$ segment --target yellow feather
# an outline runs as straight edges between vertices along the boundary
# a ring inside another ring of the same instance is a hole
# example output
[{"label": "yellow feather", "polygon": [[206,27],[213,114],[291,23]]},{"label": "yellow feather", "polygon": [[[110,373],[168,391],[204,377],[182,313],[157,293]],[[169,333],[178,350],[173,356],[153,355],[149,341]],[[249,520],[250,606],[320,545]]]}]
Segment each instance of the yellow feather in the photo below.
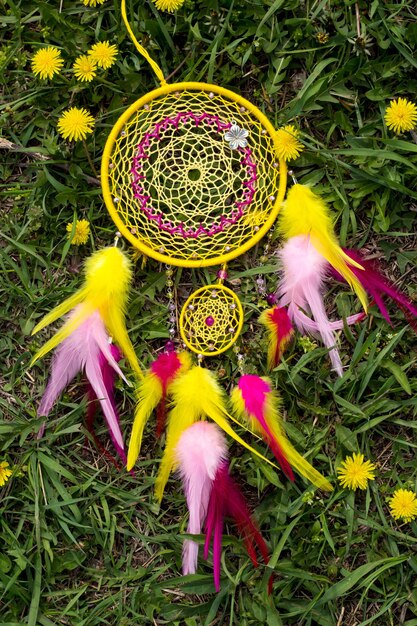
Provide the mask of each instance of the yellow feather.
[{"label": "yellow feather", "polygon": [[363,267],[348,257],[341,248],[335,235],[330,211],[325,202],[308,187],[300,184],[294,184],[289,191],[281,213],[279,225],[280,231],[286,239],[301,235],[309,234],[313,244],[323,257],[341,274],[356,293],[364,308],[367,312],[367,298],[366,293],[361,284],[349,267],[347,263],[363,270]]},{"label": "yellow feather", "polygon": [[75,314],[64,324],[62,328],[53,335],[38,351],[31,360],[30,367],[31,367],[40,359],[44,357],[47,353],[55,348],[63,341],[81,324],[92,314],[93,310],[86,303],[82,303],[79,307]]},{"label": "yellow feather", "polygon": [[[81,302],[83,307],[91,313],[95,310],[98,310],[108,331],[112,336],[130,363],[134,371],[140,377],[144,377],[128,334],[125,325],[125,314],[130,280],[132,275],[130,262],[120,249],[114,246],[97,251],[85,262],[85,284],[79,291],[59,305],[43,318],[33,331],[34,334],[60,317]],[[32,363],[38,359],[60,343],[84,321],[86,316],[74,316],[70,326],[66,325],[35,355]]]},{"label": "yellow feather", "polygon": [[[162,385],[158,376],[154,374],[151,370],[148,370],[143,379],[138,386],[136,395],[137,401],[132,431],[129,446],[127,458],[127,469],[130,471],[133,467],[140,453],[144,428],[151,414],[162,399]],[[177,375],[183,373],[189,369],[191,365],[191,356],[185,352],[178,354],[181,365]],[[170,393],[173,383],[172,381],[168,386],[167,391]]]},{"label": "yellow feather", "polygon": [[33,335],[37,333],[41,330],[55,321],[67,313],[77,305],[84,300],[87,292],[84,287],[68,298],[57,306],[45,316],[42,319],[34,328],[31,334]]},{"label": "yellow feather", "polygon": [[137,392],[137,402],[127,458],[127,470],[130,471],[133,467],[139,455],[141,447],[144,428],[151,414],[162,398],[162,386],[159,379],[156,375],[149,371],[140,383]]},{"label": "yellow feather", "polygon": [[229,435],[265,461],[270,462],[250,446],[234,432],[227,420],[227,412],[225,406],[225,397],[224,393],[218,384],[214,374],[205,368],[194,366],[187,372],[176,379],[172,385],[172,394],[174,407],[169,414],[168,419],[167,436],[165,448],[158,475],[155,484],[155,495],[158,501],[162,500],[164,490],[170,474],[176,465],[175,450],[182,433],[190,426],[198,420],[203,420],[207,417],[213,420]]}]

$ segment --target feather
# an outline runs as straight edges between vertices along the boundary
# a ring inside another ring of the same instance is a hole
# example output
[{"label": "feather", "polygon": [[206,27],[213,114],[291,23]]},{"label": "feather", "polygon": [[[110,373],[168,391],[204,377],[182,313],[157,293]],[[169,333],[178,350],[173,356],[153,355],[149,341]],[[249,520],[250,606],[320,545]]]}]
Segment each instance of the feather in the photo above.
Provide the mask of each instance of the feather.
[{"label": "feather", "polygon": [[[124,378],[109,344],[109,339],[99,313],[95,311],[64,340],[58,347],[54,355],[51,366],[51,375],[38,409],[38,416],[47,416],[56,400],[65,388],[78,372],[84,371],[89,383],[94,391],[95,395],[99,400],[115,446],[119,454],[123,457],[124,451],[124,446],[117,415],[102,371],[101,358],[105,359],[110,367],[119,375]],[[79,306],[70,315],[67,323],[71,326],[72,318],[78,319]]]},{"label": "feather", "polygon": [[167,481],[172,470],[176,467],[175,450],[182,432],[194,423],[207,418],[211,419],[226,433],[259,457],[268,462],[265,458],[244,441],[231,427],[227,419],[227,414],[225,406],[225,396],[216,379],[215,375],[204,367],[194,366],[186,372],[178,377],[172,384],[171,390],[173,407],[168,415],[168,421],[165,448],[158,475],[155,484],[155,496],[161,502]]},{"label": "feather", "polygon": [[85,284],[78,292],[59,305],[43,318],[31,333],[36,333],[75,307],[77,311],[76,315],[71,316],[61,329],[38,351],[32,360],[31,365],[57,346],[74,332],[95,310],[99,313],[109,334],[113,337],[114,342],[118,345],[136,373],[139,377],[143,376],[132,345],[128,336],[125,324],[125,314],[129,285],[131,278],[131,269],[129,259],[116,247],[111,247],[95,252],[85,263]]},{"label": "feather", "polygon": [[189,369],[191,364],[191,359],[189,354],[185,352],[178,354],[174,352],[161,354],[151,365],[144,377],[139,383],[137,390],[137,402],[132,431],[128,452],[127,463],[127,469],[130,470],[134,465],[140,453],[144,427],[154,409],[158,406],[158,421],[157,436],[160,434],[162,418],[165,426],[166,397],[170,392],[172,383],[179,374],[183,373]]},{"label": "feather", "polygon": [[294,330],[286,309],[282,307],[274,306],[273,308],[263,311],[259,318],[260,323],[264,325],[268,332],[268,340],[269,338],[267,363],[270,370],[275,368],[279,363],[281,356],[294,334]]},{"label": "feather", "polygon": [[285,239],[289,239],[303,235],[309,235],[312,244],[320,256],[327,260],[333,268],[341,274],[358,296],[366,312],[367,309],[367,300],[366,293],[352,269],[352,265],[362,270],[361,264],[349,258],[340,246],[337,240],[332,223],[332,217],[329,209],[322,199],[309,188],[303,185],[294,184],[289,191],[280,216],[279,228]]},{"label": "feather", "polygon": [[[280,413],[280,402],[278,394],[272,390],[271,381],[267,378],[263,378],[253,375],[242,375],[232,393],[231,400],[237,415],[241,419],[250,423],[256,432],[260,433],[268,444],[288,477],[293,480],[291,466],[298,472],[313,483],[317,488],[332,492],[333,486],[299,454],[288,440],[283,429]],[[286,464],[281,463],[283,458]]]},{"label": "feather", "polygon": [[291,320],[301,332],[311,332],[307,317],[303,311],[310,312],[317,326],[317,332],[320,336],[324,344],[329,350],[329,355],[334,368],[340,377],[343,373],[342,363],[338,352],[335,347],[336,339],[335,333],[327,317],[321,293],[323,288],[323,283],[327,265],[324,258],[311,243],[309,236],[299,236],[290,238],[281,250],[280,255],[283,267],[283,277],[278,290],[279,300],[279,306],[288,306],[288,314]]},{"label": "feather", "polygon": [[[225,438],[220,429],[214,424],[206,422],[197,422],[183,432],[176,447],[176,458],[187,502],[189,513],[189,519],[187,533],[197,535],[201,534],[203,525],[206,515],[213,481],[222,460],[227,457],[227,447]],[[183,574],[194,574],[197,568],[198,543],[192,540],[186,539],[183,546]]]},{"label": "feather", "polygon": [[[364,259],[362,253],[356,250],[350,249],[344,249],[347,256],[355,262],[364,268],[359,270],[354,264],[350,267],[367,292],[377,305],[388,324],[392,325],[391,319],[386,305],[383,299],[383,295],[393,300],[403,311],[406,316],[408,321],[417,333],[416,319],[417,317],[417,307],[383,275],[380,268],[376,262]],[[340,281],[344,281],[343,276],[333,268],[329,267],[330,274]]]},{"label": "feather", "polygon": [[[204,555],[207,560],[211,542],[213,541],[213,559],[214,581],[216,591],[220,590],[221,555],[224,519],[227,515],[234,520],[240,534],[244,540],[248,554],[254,566],[258,566],[256,546],[259,550],[266,565],[269,559],[268,548],[257,526],[252,518],[242,493],[229,474],[229,465],[227,461],[223,460],[217,470],[211,490],[206,521],[206,537]],[[269,583],[269,593],[272,589],[272,576]]]},{"label": "feather", "polygon": [[[87,408],[86,425],[94,440],[99,450],[114,464],[116,468],[121,470],[114,458],[102,444],[95,433],[93,424],[97,406],[98,399],[93,387],[88,382],[87,389],[87,396],[89,403]],[[115,369],[109,362],[104,353],[100,351],[99,356],[99,365],[105,389],[108,397],[111,404],[120,429],[120,422],[114,398]],[[124,449],[120,449],[110,429],[110,436],[123,464],[126,465],[126,455]],[[114,344],[110,344],[111,355],[115,362],[121,361],[122,356],[120,351]]]}]

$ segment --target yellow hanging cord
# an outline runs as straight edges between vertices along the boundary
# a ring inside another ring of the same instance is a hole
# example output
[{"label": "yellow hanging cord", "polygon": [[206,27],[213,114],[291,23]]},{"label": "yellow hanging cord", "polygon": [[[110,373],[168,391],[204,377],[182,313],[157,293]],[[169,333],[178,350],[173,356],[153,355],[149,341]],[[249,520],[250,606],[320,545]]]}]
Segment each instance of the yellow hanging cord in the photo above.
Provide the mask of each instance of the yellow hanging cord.
[{"label": "yellow hanging cord", "polygon": [[127,30],[138,52],[147,60],[158,79],[161,86],[165,86],[167,84],[162,71],[158,64],[152,59],[146,50],[137,40],[134,34],[127,17],[126,8],[126,0],[121,0],[121,11],[123,20]]}]

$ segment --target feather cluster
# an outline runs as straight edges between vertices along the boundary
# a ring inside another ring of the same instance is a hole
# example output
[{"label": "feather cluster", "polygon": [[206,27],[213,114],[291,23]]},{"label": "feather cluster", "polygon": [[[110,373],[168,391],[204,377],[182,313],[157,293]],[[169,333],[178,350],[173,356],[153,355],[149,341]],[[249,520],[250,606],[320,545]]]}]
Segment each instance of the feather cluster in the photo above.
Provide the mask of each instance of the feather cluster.
[{"label": "feather cluster", "polygon": [[254,431],[259,433],[270,447],[285,474],[290,480],[294,480],[292,467],[299,473],[313,483],[316,487],[328,491],[333,489],[330,483],[299,454],[288,440],[283,429],[280,413],[280,403],[278,395],[272,388],[271,381],[267,378],[262,378],[255,375],[242,375],[232,393],[232,402],[236,415],[243,421],[248,423]]},{"label": "feather cluster", "polygon": [[286,308],[275,306],[273,308],[263,311],[259,318],[260,323],[264,325],[268,332],[268,347],[267,364],[270,371],[279,364],[280,359],[288,344],[291,340],[294,334],[294,330]]},{"label": "feather cluster", "polygon": [[[327,348],[335,371],[342,377],[343,372],[342,363],[336,345],[336,330],[343,327],[343,320],[331,323],[327,316],[323,300],[324,281],[328,271],[328,263],[345,279],[356,293],[366,311],[367,303],[366,293],[353,268],[361,270],[362,266],[347,255],[339,245],[334,232],[330,213],[324,202],[307,187],[297,184],[290,189],[282,211],[279,228],[286,241],[280,252],[283,274],[278,290],[279,307],[287,306],[289,317],[299,331],[313,334],[320,337]],[[347,318],[346,323],[354,323],[362,319],[363,313]]]},{"label": "feather cluster", "polygon": [[[81,289],[50,312],[34,329],[32,334],[36,333],[64,315],[68,314],[63,326],[36,354],[32,361],[32,365],[51,350],[56,349],[52,362],[50,378],[39,406],[38,416],[47,416],[56,400],[65,388],[80,371],[84,372],[90,388],[89,397],[98,399],[107,422],[112,440],[119,455],[125,464],[126,460],[123,440],[113,396],[114,372],[127,381],[118,365],[121,356],[118,346],[127,358],[136,373],[143,376],[125,326],[125,311],[131,273],[130,264],[126,256],[117,247],[110,247],[95,253],[87,260],[85,270],[85,282]],[[90,413],[87,424],[91,425],[92,418]],[[110,336],[117,345],[112,347]]]},{"label": "feather cluster", "polygon": [[241,438],[232,428],[229,423],[226,407],[226,398],[213,373],[205,368],[198,366],[192,367],[173,382],[171,386],[172,408],[168,414],[166,440],[165,448],[158,475],[155,484],[155,495],[158,501],[162,500],[165,487],[171,472],[177,467],[175,450],[182,433],[194,423],[208,418],[213,421],[226,433],[262,459],[267,460]]},{"label": "feather cluster", "polygon": [[[197,422],[185,430],[180,437],[175,450],[176,460],[183,485],[189,511],[188,533],[197,535],[201,534],[205,522],[206,535],[204,555],[207,560],[211,543],[213,543],[213,559],[214,581],[216,592],[220,589],[221,556],[223,527],[225,516],[231,517],[235,522],[239,532],[243,538],[249,555],[254,565],[258,565],[256,553],[257,546],[266,564],[269,560],[268,549],[249,511],[242,493],[229,474],[229,465],[227,459],[227,448],[225,438],[220,429],[215,424],[206,422]],[[197,571],[198,543],[187,538],[183,547],[183,574],[193,574]]]}]

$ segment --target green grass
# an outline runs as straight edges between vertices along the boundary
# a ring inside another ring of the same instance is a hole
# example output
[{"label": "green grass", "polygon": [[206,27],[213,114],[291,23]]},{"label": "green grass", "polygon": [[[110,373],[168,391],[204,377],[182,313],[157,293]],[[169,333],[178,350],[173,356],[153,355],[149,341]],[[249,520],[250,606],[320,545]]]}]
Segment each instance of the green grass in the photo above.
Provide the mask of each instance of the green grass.
[{"label": "green grass", "polygon": [[[417,523],[397,524],[389,514],[387,499],[398,486],[416,490],[416,339],[400,312],[391,307],[395,329],[388,328],[375,309],[363,325],[342,334],[342,353],[348,371],[337,381],[322,347],[304,349],[299,339],[291,347],[272,377],[282,395],[289,434],[295,444],[336,486],[331,496],[315,493],[301,478],[289,485],[279,473],[233,444],[233,472],[242,485],[271,550],[275,581],[271,598],[265,592],[270,569],[252,567],[231,525],[224,539],[221,592],[215,595],[210,564],[200,560],[198,576],[180,577],[181,545],[186,526],[185,503],[174,477],[160,509],[151,496],[162,448],[148,427],[143,458],[134,477],[116,470],[93,446],[83,425],[85,409],[82,384],[72,384],[50,416],[44,438],[35,437],[43,421],[35,413],[47,378],[48,358],[29,370],[29,360],[50,330],[32,339],[29,334],[41,316],[79,287],[81,262],[93,251],[111,242],[115,229],[103,206],[98,182],[82,143],[67,144],[56,133],[57,118],[69,104],[88,107],[96,118],[96,131],[86,140],[89,156],[98,171],[104,143],[112,125],[126,106],[157,85],[147,65],[138,57],[122,26],[118,1],[107,0],[101,7],[86,9],[79,1],[7,0],[0,18],[2,44],[0,63],[4,83],[0,114],[2,130],[0,260],[1,335],[0,456],[14,466],[14,476],[0,491],[0,625],[77,626],[159,624],[185,625],[354,626],[417,626]],[[300,182],[311,183],[334,206],[341,242],[364,248],[382,259],[388,276],[415,298],[416,260],[417,148],[415,135],[396,137],[384,127],[383,115],[390,97],[416,97],[417,14],[412,0],[360,2],[277,0],[246,2],[188,0],[175,17],[159,12],[148,2],[130,1],[128,8],[135,30],[168,76],[175,70],[174,80],[209,80],[239,92],[259,106],[276,126],[290,122],[300,127],[306,149],[294,166]],[[147,365],[167,336],[165,278],[158,264],[149,260],[144,270],[138,260],[129,308],[129,330],[140,360]],[[265,344],[255,316],[264,305],[255,294],[260,248],[233,262],[228,270],[247,313],[242,344],[248,372],[265,373]],[[96,41],[107,39],[119,47],[118,63],[87,86],[76,82],[69,70],[74,59]],[[365,492],[349,493],[336,485],[335,469],[346,454],[359,450],[378,465],[377,477]],[[30,55],[44,43],[61,46],[67,70],[53,81],[37,81],[30,72]],[[91,220],[92,239],[76,253],[67,244],[65,226],[76,217]],[[228,390],[238,374],[234,351],[209,363]],[[214,269],[193,273],[177,270],[175,277],[182,297],[214,276]],[[352,294],[334,286],[327,301],[334,315],[358,310]],[[125,434],[131,431],[133,392],[120,385],[117,394]],[[262,268],[271,291],[276,283],[273,258]],[[322,31],[330,35],[323,45],[315,36]],[[106,427],[99,421],[98,432],[106,442]]]}]

